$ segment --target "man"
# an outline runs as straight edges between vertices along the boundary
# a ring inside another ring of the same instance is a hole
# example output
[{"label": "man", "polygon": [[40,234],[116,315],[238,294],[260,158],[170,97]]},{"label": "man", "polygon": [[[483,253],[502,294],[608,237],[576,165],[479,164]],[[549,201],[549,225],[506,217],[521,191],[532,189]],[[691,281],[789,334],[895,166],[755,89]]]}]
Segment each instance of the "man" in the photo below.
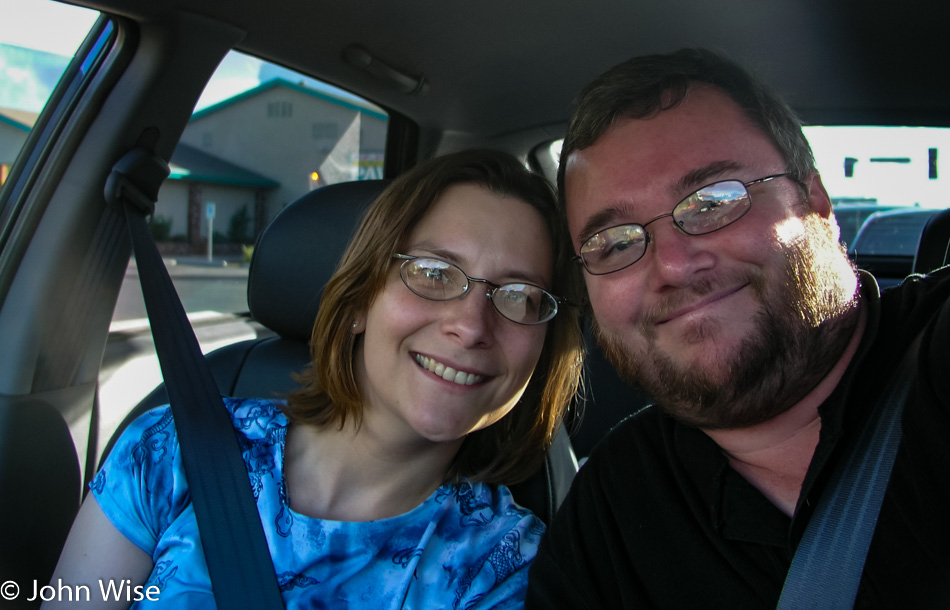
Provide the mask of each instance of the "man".
[{"label": "man", "polygon": [[636,58],[605,73],[580,93],[562,150],[558,181],[565,216],[584,274],[598,340],[619,372],[651,393],[656,403],[615,428],[582,468],[545,539],[531,574],[527,607],[604,608],[775,608],[793,555],[832,470],[850,448],[916,334],[925,329],[917,374],[903,417],[903,437],[854,607],[950,607],[949,450],[950,272],[907,281],[898,291],[880,296],[874,277],[854,270],[840,245],[830,202],[797,119],[787,106],[733,63],[706,51],[686,50],[669,55]]}]

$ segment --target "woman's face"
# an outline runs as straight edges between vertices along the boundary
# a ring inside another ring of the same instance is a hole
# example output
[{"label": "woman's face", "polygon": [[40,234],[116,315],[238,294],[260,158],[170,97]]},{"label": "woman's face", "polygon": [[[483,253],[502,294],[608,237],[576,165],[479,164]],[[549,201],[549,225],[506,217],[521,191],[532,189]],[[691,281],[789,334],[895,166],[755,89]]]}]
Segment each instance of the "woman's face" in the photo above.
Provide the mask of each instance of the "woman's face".
[{"label": "woman's face", "polygon": [[[368,432],[401,442],[430,444],[460,441],[468,434],[496,422],[514,407],[528,382],[541,353],[547,325],[521,326],[499,315],[486,295],[487,285],[474,282],[464,296],[450,301],[430,301],[417,296],[406,287],[399,275],[401,261],[394,259],[385,283],[354,330],[363,335],[355,351],[357,380],[364,399],[363,424]],[[406,238],[401,254],[434,257],[453,263],[471,277],[486,279],[496,284],[527,282],[551,290],[553,249],[546,224],[537,210],[519,199],[497,196],[483,187],[466,184],[449,187]]]}]

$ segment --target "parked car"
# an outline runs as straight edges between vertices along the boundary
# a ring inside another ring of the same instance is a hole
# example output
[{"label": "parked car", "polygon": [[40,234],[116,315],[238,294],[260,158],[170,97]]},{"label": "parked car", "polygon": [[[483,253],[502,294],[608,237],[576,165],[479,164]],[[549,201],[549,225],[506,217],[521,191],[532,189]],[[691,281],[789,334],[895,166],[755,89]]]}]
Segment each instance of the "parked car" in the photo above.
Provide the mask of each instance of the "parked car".
[{"label": "parked car", "polygon": [[[666,0],[590,4],[560,0],[473,3],[178,0],[70,0],[67,18],[37,13],[33,29],[17,24],[1,34],[55,32],[54,43],[68,38],[50,20],[81,31],[71,50],[36,56],[38,81],[13,85],[24,72],[0,72],[0,139],[0,512],[6,524],[0,536],[0,582],[46,582],[82,497],[109,439],[129,411],[161,380],[153,361],[144,371],[147,323],[140,312],[114,319],[138,290],[123,218],[102,196],[117,160],[141,144],[172,163],[172,176],[162,187],[153,223],[189,311],[193,295],[218,297],[247,280],[240,259],[260,230],[295,198],[334,182],[394,177],[426,158],[474,146],[506,150],[552,179],[573,96],[597,73],[631,56],[699,45],[721,50],[748,65],[787,98],[810,125],[950,125],[950,80],[933,77],[945,57],[943,23],[911,4],[765,2],[684,0],[673,11]],[[603,364],[592,366],[586,413],[571,425],[573,449],[582,458],[613,424],[637,407],[625,385]],[[192,316],[205,350],[235,341],[280,339],[281,331],[252,318],[243,300]],[[5,26],[50,2],[6,0],[0,7]],[[30,112],[7,108],[15,97],[45,90],[44,102]],[[4,67],[21,54],[28,40],[7,45]],[[323,228],[344,237],[352,227],[343,221]],[[112,384],[121,368],[133,382],[119,390]],[[933,188],[948,180],[934,165]],[[207,290],[198,278],[209,275],[219,283]],[[865,251],[861,232],[853,245],[861,257]],[[292,260],[285,268],[306,267],[308,260]],[[223,337],[224,322],[240,329]],[[592,362],[603,361],[592,344]],[[113,408],[115,395],[128,402]]]},{"label": "parked car", "polygon": [[848,204],[839,204],[834,206],[834,214],[840,229],[840,241],[848,247],[854,243],[854,239],[863,224],[868,217],[875,213],[894,209],[900,206],[891,206],[874,203],[852,203]]},{"label": "parked car", "polygon": [[929,219],[941,210],[935,209],[906,208],[875,212],[866,219],[857,234],[849,252],[856,255],[883,255],[912,257],[916,254],[922,229]]},{"label": "parked car", "polygon": [[873,213],[865,220],[848,250],[849,254],[859,267],[872,272],[883,286],[895,284],[911,273],[923,228],[930,219],[941,210],[937,209],[904,208]]}]

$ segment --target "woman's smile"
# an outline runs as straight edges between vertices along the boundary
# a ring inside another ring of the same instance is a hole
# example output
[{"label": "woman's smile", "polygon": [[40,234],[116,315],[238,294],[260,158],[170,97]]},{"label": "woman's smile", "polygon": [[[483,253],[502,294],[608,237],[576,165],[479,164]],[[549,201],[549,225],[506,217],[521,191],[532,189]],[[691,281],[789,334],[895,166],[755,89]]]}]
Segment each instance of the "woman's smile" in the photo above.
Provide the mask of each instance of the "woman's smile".
[{"label": "woman's smile", "polygon": [[435,359],[419,354],[415,354],[415,360],[422,368],[447,381],[450,381],[456,384],[470,386],[484,382],[485,376],[478,374],[469,372],[459,369],[458,370]]}]

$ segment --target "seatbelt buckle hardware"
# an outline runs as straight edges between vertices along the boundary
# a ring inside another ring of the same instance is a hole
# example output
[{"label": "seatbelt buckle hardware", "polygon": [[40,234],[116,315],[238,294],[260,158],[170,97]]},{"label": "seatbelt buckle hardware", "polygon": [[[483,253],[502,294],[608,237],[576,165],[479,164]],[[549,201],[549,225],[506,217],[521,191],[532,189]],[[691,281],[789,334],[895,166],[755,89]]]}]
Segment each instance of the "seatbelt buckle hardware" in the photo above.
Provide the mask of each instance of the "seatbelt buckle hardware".
[{"label": "seatbelt buckle hardware", "polygon": [[131,201],[146,217],[153,214],[160,186],[171,172],[166,161],[153,152],[140,146],[126,153],[114,166],[106,182],[104,195],[108,203],[122,205],[123,201]]}]

